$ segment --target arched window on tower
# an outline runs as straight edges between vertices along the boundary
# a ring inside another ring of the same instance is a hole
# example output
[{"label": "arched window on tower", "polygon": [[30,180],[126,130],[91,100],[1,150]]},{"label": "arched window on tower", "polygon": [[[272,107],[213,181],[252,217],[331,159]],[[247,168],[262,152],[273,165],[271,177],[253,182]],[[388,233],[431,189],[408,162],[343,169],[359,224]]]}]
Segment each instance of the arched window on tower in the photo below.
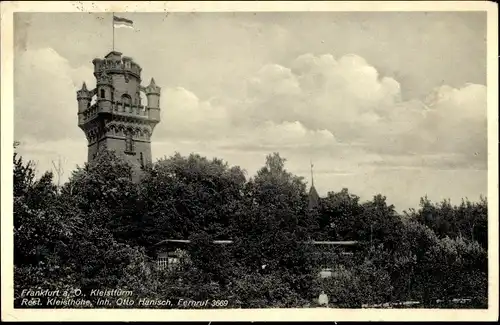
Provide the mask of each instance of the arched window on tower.
[{"label": "arched window on tower", "polygon": [[121,99],[125,107],[127,107],[131,106],[131,97],[127,94],[123,94],[125,95],[122,95]]},{"label": "arched window on tower", "polygon": [[140,161],[141,167],[144,167],[144,161],[143,154],[141,151],[140,156]]},{"label": "arched window on tower", "polygon": [[102,89],[100,91],[100,96],[101,98],[105,98],[105,91],[106,90]]}]

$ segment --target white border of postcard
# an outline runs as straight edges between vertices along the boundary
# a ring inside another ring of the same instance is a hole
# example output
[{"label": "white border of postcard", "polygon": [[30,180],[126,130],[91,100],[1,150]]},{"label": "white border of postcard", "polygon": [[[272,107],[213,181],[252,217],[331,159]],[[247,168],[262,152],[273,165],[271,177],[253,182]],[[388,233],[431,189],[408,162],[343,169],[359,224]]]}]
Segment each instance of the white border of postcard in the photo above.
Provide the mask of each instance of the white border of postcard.
[{"label": "white border of postcard", "polygon": [[[147,320],[156,321],[215,321],[234,320],[259,321],[298,320],[321,321],[346,321],[350,320],[369,321],[385,320],[390,321],[416,320],[425,321],[458,320],[498,320],[498,234],[498,60],[498,11],[496,3],[483,1],[343,1],[246,1],[217,1],[129,2],[109,1],[96,2],[56,1],[22,2],[6,1],[1,3],[1,136],[2,152],[1,185],[2,199],[1,203],[2,255],[2,320],[17,321],[54,321],[77,320],[128,321]],[[484,310],[397,309],[387,310],[381,309],[328,309],[324,308],[296,309],[238,309],[216,310],[149,310],[145,309],[125,310],[72,309],[37,310],[13,309],[13,271],[12,192],[13,114],[13,12],[105,12],[175,12],[292,11],[487,11],[487,29],[488,145],[488,151],[489,257],[489,308]]]}]

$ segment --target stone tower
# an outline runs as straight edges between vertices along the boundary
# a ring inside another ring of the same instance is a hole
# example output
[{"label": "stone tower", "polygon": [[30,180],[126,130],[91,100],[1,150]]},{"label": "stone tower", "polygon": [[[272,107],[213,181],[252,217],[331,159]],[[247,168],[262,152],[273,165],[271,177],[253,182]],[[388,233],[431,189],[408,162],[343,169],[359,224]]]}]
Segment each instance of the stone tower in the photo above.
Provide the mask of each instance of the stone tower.
[{"label": "stone tower", "polygon": [[[96,79],[96,89],[88,90],[85,82],[77,93],[78,107],[78,125],[84,132],[88,141],[88,161],[93,160],[101,149],[105,148],[114,152],[129,161],[135,170],[139,170],[144,166],[152,162],[151,145],[151,136],[155,126],[160,120],[160,89],[152,78],[149,85],[144,88],[141,84],[141,67],[129,57],[123,56],[120,52],[112,51],[102,59],[97,58],[92,61],[94,66],[94,75]],[[141,92],[146,93],[147,103],[141,103]]]}]

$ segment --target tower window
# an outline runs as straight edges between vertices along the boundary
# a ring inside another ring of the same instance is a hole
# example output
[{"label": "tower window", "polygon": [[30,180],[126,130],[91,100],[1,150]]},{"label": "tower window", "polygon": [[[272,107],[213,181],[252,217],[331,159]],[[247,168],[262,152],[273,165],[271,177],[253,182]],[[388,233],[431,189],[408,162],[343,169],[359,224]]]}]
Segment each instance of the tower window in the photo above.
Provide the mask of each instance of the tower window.
[{"label": "tower window", "polygon": [[141,151],[140,156],[140,161],[141,167],[144,167],[144,161],[143,154]]},{"label": "tower window", "polygon": [[102,89],[100,91],[100,96],[101,98],[105,98],[105,91],[106,90]]},{"label": "tower window", "polygon": [[129,132],[126,137],[126,139],[125,143],[126,147],[125,151],[128,153],[130,153],[134,152],[134,145],[131,132],[130,134]]},{"label": "tower window", "polygon": [[123,96],[122,94],[122,102],[123,102],[125,106],[131,106],[131,98],[128,94],[124,94]]}]

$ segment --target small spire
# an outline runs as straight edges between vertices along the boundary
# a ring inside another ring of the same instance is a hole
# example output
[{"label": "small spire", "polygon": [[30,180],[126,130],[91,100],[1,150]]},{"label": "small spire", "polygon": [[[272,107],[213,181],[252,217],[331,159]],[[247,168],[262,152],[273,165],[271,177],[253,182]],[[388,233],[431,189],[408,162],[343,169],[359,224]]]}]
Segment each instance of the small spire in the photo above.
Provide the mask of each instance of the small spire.
[{"label": "small spire", "polygon": [[314,209],[318,207],[319,205],[319,201],[320,199],[318,194],[314,186],[313,168],[314,166],[311,159],[310,167],[311,165],[311,186],[309,192],[309,209]]},{"label": "small spire", "polygon": [[156,85],[154,78],[151,78],[150,84],[145,88],[146,92],[150,94],[155,94],[159,95],[161,88]]},{"label": "small spire", "polygon": [[81,90],[86,91],[87,91],[87,87],[85,82],[84,81],[81,89]]}]

